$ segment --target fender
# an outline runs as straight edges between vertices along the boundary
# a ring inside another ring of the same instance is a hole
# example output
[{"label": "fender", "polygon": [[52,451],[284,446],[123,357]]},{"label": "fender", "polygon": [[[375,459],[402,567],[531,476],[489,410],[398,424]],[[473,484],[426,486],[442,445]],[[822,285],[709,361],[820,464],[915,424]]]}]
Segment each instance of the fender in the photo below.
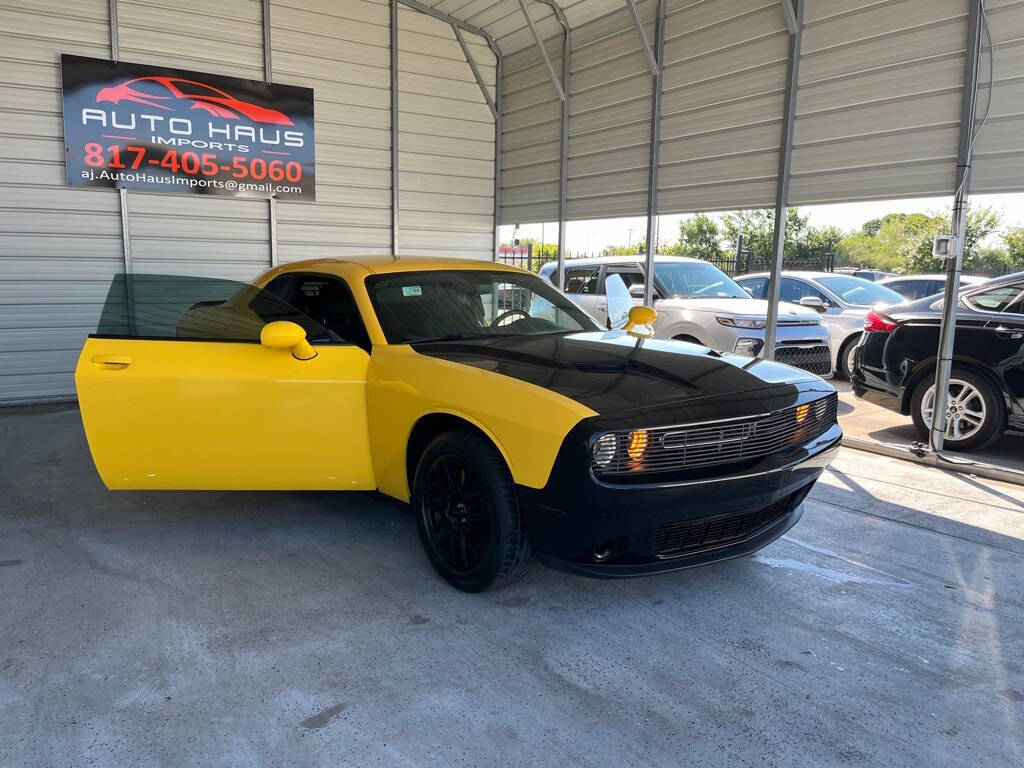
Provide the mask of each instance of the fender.
[{"label": "fender", "polygon": [[[371,453],[380,491],[403,501],[409,500],[406,458],[408,439],[415,424],[429,413],[449,413],[474,425],[489,437],[504,457],[515,482],[528,488],[542,488],[547,483],[554,461],[566,435],[583,419],[596,416],[597,412],[570,398],[540,386],[491,371],[419,354],[408,345],[374,346],[368,377],[367,398]],[[460,404],[460,408],[451,408],[454,400]]]}]

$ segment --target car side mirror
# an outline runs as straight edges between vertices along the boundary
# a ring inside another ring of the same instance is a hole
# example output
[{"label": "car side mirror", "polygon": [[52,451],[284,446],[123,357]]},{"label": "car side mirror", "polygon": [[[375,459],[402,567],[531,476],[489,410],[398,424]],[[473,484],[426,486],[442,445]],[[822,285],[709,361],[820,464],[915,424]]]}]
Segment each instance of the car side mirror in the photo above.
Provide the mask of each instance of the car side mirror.
[{"label": "car side mirror", "polygon": [[[654,335],[653,327],[657,319],[657,312],[652,308],[644,306],[633,306],[629,311],[628,316],[628,320],[625,326],[624,330],[632,335],[642,337],[650,337]],[[633,330],[638,326],[642,326],[651,330],[644,332]]]},{"label": "car side mirror", "polygon": [[314,359],[317,355],[316,350],[307,342],[305,330],[299,325],[290,321],[273,321],[264,326],[260,335],[260,343],[266,348],[278,350],[290,350],[295,359],[304,360]]},{"label": "car side mirror", "polygon": [[809,308],[822,313],[826,311],[828,305],[821,298],[813,296],[804,296],[799,301],[799,305],[806,308]]},{"label": "car side mirror", "polygon": [[628,290],[631,297],[643,299],[644,295],[644,285],[641,283],[635,283],[630,285]]}]

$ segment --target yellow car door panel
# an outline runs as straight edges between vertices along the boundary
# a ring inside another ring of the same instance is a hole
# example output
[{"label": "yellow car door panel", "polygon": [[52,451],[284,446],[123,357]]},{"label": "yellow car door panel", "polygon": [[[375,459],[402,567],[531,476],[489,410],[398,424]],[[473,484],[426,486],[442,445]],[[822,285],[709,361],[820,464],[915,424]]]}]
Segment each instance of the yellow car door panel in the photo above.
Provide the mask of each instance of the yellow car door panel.
[{"label": "yellow car door panel", "polygon": [[315,359],[298,360],[287,350],[272,349],[253,343],[91,337],[86,342],[76,370],[76,382],[83,421],[92,455],[103,481],[111,489],[367,490],[377,488],[370,456],[366,403],[367,353],[354,345],[317,345]]}]

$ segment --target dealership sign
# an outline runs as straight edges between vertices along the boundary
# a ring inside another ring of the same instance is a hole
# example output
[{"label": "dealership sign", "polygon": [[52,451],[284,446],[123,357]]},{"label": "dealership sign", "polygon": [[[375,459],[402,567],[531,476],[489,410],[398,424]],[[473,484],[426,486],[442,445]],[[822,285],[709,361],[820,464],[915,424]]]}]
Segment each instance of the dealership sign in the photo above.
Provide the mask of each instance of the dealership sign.
[{"label": "dealership sign", "polygon": [[137,188],[156,191],[315,200],[314,125],[313,90],[168,68],[62,55],[62,88],[67,182],[71,185]]}]

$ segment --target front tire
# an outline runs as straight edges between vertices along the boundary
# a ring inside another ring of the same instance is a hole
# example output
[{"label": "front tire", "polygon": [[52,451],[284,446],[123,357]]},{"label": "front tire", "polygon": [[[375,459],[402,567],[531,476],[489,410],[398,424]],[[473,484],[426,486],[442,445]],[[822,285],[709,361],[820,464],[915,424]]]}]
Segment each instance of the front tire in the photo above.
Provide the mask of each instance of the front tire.
[{"label": "front tire", "polygon": [[428,558],[440,575],[454,587],[467,592],[479,592],[504,586],[520,579],[528,571],[531,561],[532,549],[521,519],[514,483],[504,460],[493,444],[480,435],[467,431],[450,431],[441,434],[428,444],[419,460],[414,477],[412,501],[419,534]]},{"label": "front tire", "polygon": [[[984,376],[965,368],[953,367],[951,372],[944,443],[945,447],[952,450],[967,451],[981,449],[991,444],[1002,434],[1005,422],[1005,404],[1001,396]],[[918,384],[912,397],[911,410],[913,421],[922,439],[927,440],[930,432],[934,401],[934,376],[929,376]]]}]

